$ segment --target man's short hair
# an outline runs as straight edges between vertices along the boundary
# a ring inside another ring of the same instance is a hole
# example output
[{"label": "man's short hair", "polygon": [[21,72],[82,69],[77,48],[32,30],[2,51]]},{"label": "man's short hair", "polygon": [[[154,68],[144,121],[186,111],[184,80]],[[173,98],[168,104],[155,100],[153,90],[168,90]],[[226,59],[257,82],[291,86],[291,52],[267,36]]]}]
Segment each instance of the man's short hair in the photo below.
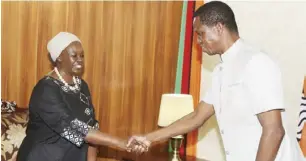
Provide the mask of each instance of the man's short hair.
[{"label": "man's short hair", "polygon": [[194,17],[199,17],[201,22],[203,25],[212,26],[218,24],[216,23],[220,23],[226,26],[229,30],[230,31],[238,33],[238,28],[236,23],[235,16],[232,10],[226,3],[218,1],[212,1],[207,3],[206,3],[197,9],[195,13],[194,12]]}]

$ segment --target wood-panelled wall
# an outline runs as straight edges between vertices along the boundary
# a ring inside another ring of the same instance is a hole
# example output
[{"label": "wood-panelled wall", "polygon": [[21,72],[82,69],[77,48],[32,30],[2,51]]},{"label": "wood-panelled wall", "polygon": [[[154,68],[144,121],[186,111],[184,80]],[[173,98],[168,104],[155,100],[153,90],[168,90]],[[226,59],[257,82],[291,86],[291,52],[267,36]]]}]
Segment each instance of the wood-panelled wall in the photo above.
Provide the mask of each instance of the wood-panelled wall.
[{"label": "wood-panelled wall", "polygon": [[4,1],[2,5],[2,20],[1,83],[1,99],[15,100],[20,107],[27,107],[32,89],[38,80],[52,70],[46,47],[48,40],[61,31],[66,31],[74,33],[81,39],[85,53],[85,73],[83,77],[89,85],[96,111],[97,118],[100,122],[101,131],[125,138],[133,134],[149,132],[157,128],[157,121],[161,94],[174,91],[179,36],[182,7],[182,2],[102,2],[36,2],[32,1],[24,2],[14,2]]}]

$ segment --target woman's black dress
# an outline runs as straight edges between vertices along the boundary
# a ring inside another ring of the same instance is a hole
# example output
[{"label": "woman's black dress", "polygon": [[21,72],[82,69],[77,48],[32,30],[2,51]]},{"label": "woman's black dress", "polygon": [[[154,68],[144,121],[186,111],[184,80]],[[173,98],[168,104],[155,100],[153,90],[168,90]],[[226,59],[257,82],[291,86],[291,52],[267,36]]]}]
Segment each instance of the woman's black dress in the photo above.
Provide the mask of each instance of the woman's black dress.
[{"label": "woman's black dress", "polygon": [[72,91],[66,88],[63,83],[49,76],[46,76],[37,83],[33,90],[30,101],[29,108],[29,120],[26,132],[26,136],[22,143],[17,156],[17,161],[86,161],[87,159],[88,144],[83,140],[90,128],[98,129],[98,123],[95,119],[94,109],[92,103],[88,86],[85,81],[81,80],[79,82],[80,89],[77,91]]}]

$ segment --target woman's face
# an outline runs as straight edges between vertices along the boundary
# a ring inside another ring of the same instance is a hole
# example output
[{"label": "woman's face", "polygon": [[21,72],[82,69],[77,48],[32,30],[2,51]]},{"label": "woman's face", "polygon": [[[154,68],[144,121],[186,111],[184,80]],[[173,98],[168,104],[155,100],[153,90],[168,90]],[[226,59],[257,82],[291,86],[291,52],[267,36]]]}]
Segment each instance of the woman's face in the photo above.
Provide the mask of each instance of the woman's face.
[{"label": "woman's face", "polygon": [[61,70],[62,70],[67,74],[71,75],[72,76],[79,76],[83,74],[84,70],[84,51],[80,42],[72,42],[62,53],[59,58],[60,66]]}]

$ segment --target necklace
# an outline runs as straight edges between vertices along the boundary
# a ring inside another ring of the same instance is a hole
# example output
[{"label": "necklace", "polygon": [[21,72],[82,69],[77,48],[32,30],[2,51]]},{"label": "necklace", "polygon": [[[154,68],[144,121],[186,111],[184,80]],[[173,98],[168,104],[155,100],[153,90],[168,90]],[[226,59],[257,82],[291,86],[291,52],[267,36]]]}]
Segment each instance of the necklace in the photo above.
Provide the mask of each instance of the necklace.
[{"label": "necklace", "polygon": [[68,89],[72,91],[76,92],[80,89],[79,86],[80,82],[79,78],[78,78],[74,76],[72,77],[74,85],[75,86],[70,86],[63,78],[60,74],[57,68],[55,66],[54,70],[60,80],[64,85],[64,87],[62,89],[66,91],[68,91]]}]

